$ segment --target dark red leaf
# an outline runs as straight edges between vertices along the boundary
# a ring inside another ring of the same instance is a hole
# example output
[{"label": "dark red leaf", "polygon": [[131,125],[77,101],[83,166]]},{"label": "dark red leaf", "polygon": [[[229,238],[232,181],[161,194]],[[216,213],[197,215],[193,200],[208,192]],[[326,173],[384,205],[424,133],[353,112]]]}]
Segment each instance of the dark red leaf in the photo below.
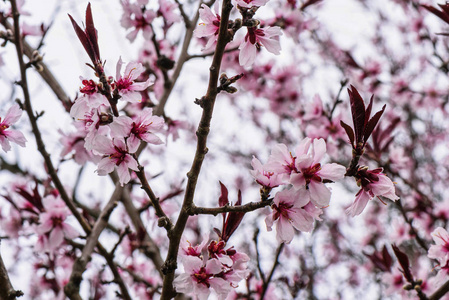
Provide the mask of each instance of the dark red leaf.
[{"label": "dark red leaf", "polygon": [[395,254],[398,260],[398,261],[402,268],[400,270],[403,274],[406,280],[411,283],[413,282],[413,277],[411,273],[409,260],[406,254],[400,250],[397,246],[393,244],[392,246]]},{"label": "dark red leaf", "polygon": [[385,245],[384,246],[382,251],[382,255],[384,263],[384,264],[388,269],[388,271],[391,271],[392,261],[391,255],[389,253]]},{"label": "dark red leaf", "polygon": [[384,105],[382,109],[375,114],[368,122],[365,129],[364,140],[365,144],[371,134],[375,128],[380,118],[384,112],[386,107],[386,105]]},{"label": "dark red leaf", "polygon": [[[223,239],[226,243],[232,234],[233,234],[240,224],[245,214],[245,212],[229,212],[223,230],[222,240]],[[242,201],[241,191],[239,189],[238,196],[238,200],[235,205],[241,205]]]},{"label": "dark red leaf", "polygon": [[219,206],[222,207],[229,204],[228,195],[228,191],[225,185],[220,181],[221,190],[221,194],[219,198]]},{"label": "dark red leaf", "polygon": [[347,134],[350,142],[351,142],[352,147],[355,148],[354,139],[354,132],[352,128],[347,124],[342,121],[340,121],[340,125],[343,127]]},{"label": "dark red leaf", "polygon": [[[437,16],[444,21],[449,24],[449,16],[446,12],[445,14],[446,9],[443,10],[445,11],[441,11],[434,7],[427,5],[420,5],[429,11]],[[440,6],[441,8],[441,5]]]},{"label": "dark red leaf", "polygon": [[97,31],[94,25],[92,13],[91,9],[91,5],[89,2],[86,11],[86,36],[87,36],[92,48],[96,61],[100,61],[100,55],[99,51],[98,42]]},{"label": "dark red leaf", "polygon": [[363,136],[365,121],[365,106],[362,98],[354,86],[351,85],[351,90],[348,88],[348,92],[350,99],[352,116],[354,125],[355,141],[356,145],[363,140]]}]

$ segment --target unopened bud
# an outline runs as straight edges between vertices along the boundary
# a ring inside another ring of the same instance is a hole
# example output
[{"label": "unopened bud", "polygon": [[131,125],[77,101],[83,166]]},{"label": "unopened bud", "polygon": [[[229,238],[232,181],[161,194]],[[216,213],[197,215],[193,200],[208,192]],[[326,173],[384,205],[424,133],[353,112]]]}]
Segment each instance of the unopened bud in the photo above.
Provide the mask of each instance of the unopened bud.
[{"label": "unopened bud", "polygon": [[404,291],[405,290],[409,290],[407,291],[412,290],[413,290],[413,286],[411,284],[407,284],[403,286]]}]

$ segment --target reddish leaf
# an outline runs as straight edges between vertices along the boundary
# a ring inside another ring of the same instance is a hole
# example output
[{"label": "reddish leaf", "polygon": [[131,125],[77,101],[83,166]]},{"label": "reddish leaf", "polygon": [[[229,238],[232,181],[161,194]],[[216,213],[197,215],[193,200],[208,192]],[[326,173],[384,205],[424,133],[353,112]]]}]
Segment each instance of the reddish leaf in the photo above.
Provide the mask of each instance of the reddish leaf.
[{"label": "reddish leaf", "polygon": [[93,20],[90,3],[89,3],[86,10],[86,29],[84,30],[77,24],[70,14],[68,14],[75,31],[78,37],[89,57],[94,65],[96,65],[101,62],[98,44],[97,32],[94,26]]},{"label": "reddish leaf", "polygon": [[355,148],[354,140],[355,138],[353,129],[347,124],[342,121],[340,121],[340,125],[343,127],[347,134],[353,148]]},{"label": "reddish leaf", "polygon": [[398,261],[402,268],[402,269],[399,270],[401,271],[408,282],[413,282],[413,277],[411,273],[409,260],[406,254],[400,250],[397,246],[393,244],[392,246],[395,254],[398,260]]},{"label": "reddish leaf", "polygon": [[356,146],[360,142],[362,142],[363,135],[365,122],[365,106],[362,98],[354,86],[351,85],[351,91],[349,88],[348,91],[350,99],[352,115],[354,126],[355,140]]},{"label": "reddish leaf", "polygon": [[[226,243],[232,234],[233,234],[240,224],[245,214],[245,212],[230,212],[227,217],[223,230],[222,240],[223,239]],[[238,199],[236,203],[236,205],[241,205],[242,201],[242,197],[240,189],[238,192]]]},{"label": "reddish leaf", "polygon": [[449,13],[446,12],[449,10],[447,3],[446,5],[440,5],[440,7],[445,11],[441,11],[436,8],[433,7],[428,5],[420,5],[429,11],[437,16],[444,21],[449,24]]},{"label": "reddish leaf", "polygon": [[365,143],[375,128],[386,107],[386,105],[384,105],[382,109],[375,114],[368,122],[365,129],[364,140]]},{"label": "reddish leaf", "polygon": [[228,195],[228,191],[225,185],[220,181],[221,190],[221,194],[219,198],[219,206],[222,207],[229,204]]}]

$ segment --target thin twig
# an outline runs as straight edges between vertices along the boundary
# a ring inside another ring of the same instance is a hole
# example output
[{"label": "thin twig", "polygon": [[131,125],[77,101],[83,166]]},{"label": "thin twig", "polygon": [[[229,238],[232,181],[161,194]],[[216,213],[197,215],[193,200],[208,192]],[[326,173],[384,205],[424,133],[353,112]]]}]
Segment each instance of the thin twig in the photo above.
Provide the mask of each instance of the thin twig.
[{"label": "thin twig", "polygon": [[0,252],[0,299],[3,300],[14,300],[18,297],[19,297],[23,296],[23,292],[19,290],[15,290],[12,285],[9,278],[7,270],[3,262],[3,260]]},{"label": "thin twig", "polygon": [[265,200],[258,202],[251,202],[244,205],[231,206],[227,205],[226,206],[213,208],[199,207],[192,205],[189,211],[190,215],[206,214],[210,214],[215,216],[221,213],[234,212],[250,212],[271,205],[273,201]]},{"label": "thin twig", "polygon": [[268,286],[272,279],[275,271],[277,267],[279,264],[279,258],[285,245],[286,244],[282,243],[278,246],[272,268],[269,275],[263,285],[263,289],[260,296],[260,299],[264,299],[264,297],[268,288]]}]

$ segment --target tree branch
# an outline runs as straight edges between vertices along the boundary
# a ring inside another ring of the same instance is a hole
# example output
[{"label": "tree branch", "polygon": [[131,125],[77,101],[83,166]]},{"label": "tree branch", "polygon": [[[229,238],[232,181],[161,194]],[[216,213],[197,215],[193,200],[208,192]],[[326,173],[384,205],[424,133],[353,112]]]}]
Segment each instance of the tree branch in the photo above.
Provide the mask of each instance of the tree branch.
[{"label": "tree branch", "polygon": [[0,254],[0,300],[13,300],[19,297],[23,296],[23,292],[19,290],[16,291],[13,287],[11,283],[9,278],[8,273],[2,259],[1,252]]}]

